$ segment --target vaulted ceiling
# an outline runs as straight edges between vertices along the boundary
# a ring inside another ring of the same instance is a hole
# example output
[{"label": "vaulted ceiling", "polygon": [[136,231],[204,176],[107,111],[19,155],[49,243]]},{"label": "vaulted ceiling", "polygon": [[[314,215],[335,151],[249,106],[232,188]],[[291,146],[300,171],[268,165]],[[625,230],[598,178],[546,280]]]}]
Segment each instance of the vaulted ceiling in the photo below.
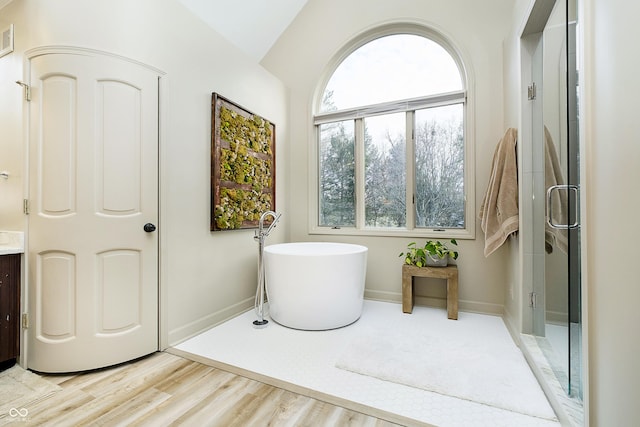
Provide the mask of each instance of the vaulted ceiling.
[{"label": "vaulted ceiling", "polygon": [[[259,62],[269,50],[282,33],[289,25],[304,6],[308,0],[178,0],[184,6],[236,46]],[[0,9],[10,3],[13,0],[0,0]]]},{"label": "vaulted ceiling", "polygon": [[308,0],[178,0],[184,6],[236,46],[259,62],[265,55],[304,6]]}]

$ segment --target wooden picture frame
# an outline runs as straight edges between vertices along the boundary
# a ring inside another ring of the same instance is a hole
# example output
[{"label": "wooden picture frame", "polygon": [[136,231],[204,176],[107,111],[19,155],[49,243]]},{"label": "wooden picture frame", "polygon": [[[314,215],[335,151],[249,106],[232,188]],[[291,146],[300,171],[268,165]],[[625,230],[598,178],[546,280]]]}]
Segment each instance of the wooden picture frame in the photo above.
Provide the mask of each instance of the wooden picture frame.
[{"label": "wooden picture frame", "polygon": [[275,124],[255,114],[214,92],[212,96],[212,137],[211,160],[211,216],[210,227],[211,231],[218,231],[257,228],[261,213],[269,210],[275,211]]}]

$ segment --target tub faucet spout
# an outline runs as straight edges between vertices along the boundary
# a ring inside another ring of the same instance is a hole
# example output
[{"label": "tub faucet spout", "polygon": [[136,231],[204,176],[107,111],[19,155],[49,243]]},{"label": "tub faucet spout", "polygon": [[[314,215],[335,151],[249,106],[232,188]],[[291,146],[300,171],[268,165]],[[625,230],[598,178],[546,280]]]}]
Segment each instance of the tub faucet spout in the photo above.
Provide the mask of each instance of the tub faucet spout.
[{"label": "tub faucet spout", "polygon": [[[261,216],[259,220],[259,225],[258,229],[255,234],[254,239],[257,240],[264,240],[269,234],[276,225],[282,215],[273,211],[265,211]],[[273,219],[272,223],[269,226],[265,232],[264,227],[264,222],[268,216],[271,216]]]}]

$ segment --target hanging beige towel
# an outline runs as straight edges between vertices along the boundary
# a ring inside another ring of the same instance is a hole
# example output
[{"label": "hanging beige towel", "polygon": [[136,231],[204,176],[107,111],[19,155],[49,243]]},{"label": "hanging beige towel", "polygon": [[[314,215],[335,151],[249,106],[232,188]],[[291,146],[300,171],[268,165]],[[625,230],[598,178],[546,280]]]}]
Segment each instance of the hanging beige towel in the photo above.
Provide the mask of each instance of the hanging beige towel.
[{"label": "hanging beige towel", "polygon": [[492,167],[487,190],[481,208],[479,215],[481,222],[481,227],[485,234],[485,243],[484,254],[486,258],[504,243],[509,235],[517,231],[519,227],[517,162],[516,148],[517,138],[517,129],[509,128],[496,148],[493,158]]},{"label": "hanging beige towel", "polygon": [[[545,188],[548,189],[552,186],[557,185],[563,185],[564,181],[554,142],[550,133],[546,126],[544,127],[545,143]],[[554,224],[568,224],[567,209],[567,201],[568,195],[566,190],[557,190],[552,193],[552,208],[550,213],[548,209],[546,205],[547,210],[551,215]],[[546,221],[545,226],[545,251],[552,254],[554,246],[558,247],[563,253],[567,253],[568,242],[566,229],[558,229],[552,228]],[[545,204],[549,200],[545,197]]]}]

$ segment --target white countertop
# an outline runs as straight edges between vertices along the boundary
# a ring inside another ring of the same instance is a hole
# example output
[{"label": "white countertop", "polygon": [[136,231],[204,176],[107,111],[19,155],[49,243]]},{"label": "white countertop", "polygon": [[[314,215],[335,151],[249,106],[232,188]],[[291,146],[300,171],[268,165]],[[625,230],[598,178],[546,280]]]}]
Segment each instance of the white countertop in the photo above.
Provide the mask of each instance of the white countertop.
[{"label": "white countertop", "polygon": [[16,231],[0,231],[0,255],[17,254],[24,253],[24,233]]}]

